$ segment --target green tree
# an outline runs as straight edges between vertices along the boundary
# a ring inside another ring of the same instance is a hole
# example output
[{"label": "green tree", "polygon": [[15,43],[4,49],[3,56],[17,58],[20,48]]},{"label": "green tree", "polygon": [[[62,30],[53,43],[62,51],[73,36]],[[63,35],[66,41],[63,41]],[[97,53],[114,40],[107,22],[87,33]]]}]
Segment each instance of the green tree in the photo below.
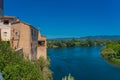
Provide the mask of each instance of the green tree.
[{"label": "green tree", "polygon": [[93,46],[93,42],[92,39],[88,38],[87,40],[86,38],[86,42],[89,47],[92,46]]},{"label": "green tree", "polygon": [[42,58],[41,58],[38,60],[31,62],[29,61],[31,60],[25,60],[22,55],[21,55],[17,53],[13,50],[10,48],[9,43],[5,42],[0,42],[0,73],[1,71],[5,80],[52,80],[52,75],[50,70],[49,69],[49,61],[45,60]]}]

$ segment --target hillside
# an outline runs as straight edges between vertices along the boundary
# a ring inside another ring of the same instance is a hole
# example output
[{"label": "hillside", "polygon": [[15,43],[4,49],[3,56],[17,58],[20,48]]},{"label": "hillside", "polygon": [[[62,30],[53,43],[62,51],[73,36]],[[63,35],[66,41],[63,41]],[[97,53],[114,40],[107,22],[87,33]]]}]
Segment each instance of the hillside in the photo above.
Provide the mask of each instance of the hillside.
[{"label": "hillside", "polygon": [[0,72],[2,73],[4,80],[52,80],[52,75],[50,70],[49,69],[49,65],[50,65],[49,61],[45,60],[43,59],[45,58],[40,57],[42,58],[38,58],[40,59],[35,61],[29,61],[31,60],[24,59],[22,55],[17,53],[13,50],[10,47],[9,43],[5,42],[0,42]]},{"label": "hillside", "polygon": [[105,35],[101,35],[97,36],[92,36],[80,37],[77,38],[77,37],[64,38],[59,38],[47,39],[50,40],[66,40],[77,39],[82,40],[90,38],[90,39],[95,40],[116,40],[120,39],[120,36],[118,35],[111,35],[113,36]]}]

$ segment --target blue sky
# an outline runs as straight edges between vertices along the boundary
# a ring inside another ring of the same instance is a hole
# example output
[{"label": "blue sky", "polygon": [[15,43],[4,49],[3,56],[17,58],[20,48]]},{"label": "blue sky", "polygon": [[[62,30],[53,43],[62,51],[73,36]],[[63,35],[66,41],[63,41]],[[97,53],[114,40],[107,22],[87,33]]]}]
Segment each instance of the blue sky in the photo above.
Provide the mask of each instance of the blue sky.
[{"label": "blue sky", "polygon": [[39,29],[40,29],[42,34],[47,36],[49,38],[68,37],[80,37],[85,36],[104,35],[120,35],[120,0],[13,0],[4,0],[4,10],[5,15],[16,16],[21,19],[21,20],[29,23],[34,25],[35,26]]}]

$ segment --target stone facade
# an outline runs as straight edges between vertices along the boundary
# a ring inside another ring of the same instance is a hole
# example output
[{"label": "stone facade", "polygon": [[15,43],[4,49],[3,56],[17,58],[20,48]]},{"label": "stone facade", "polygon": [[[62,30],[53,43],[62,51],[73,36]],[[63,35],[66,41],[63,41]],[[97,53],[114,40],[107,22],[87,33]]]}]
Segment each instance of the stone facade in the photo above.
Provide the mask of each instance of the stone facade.
[{"label": "stone facade", "polygon": [[[41,58],[41,56],[45,58],[46,60],[46,37],[42,37],[40,34],[39,30],[34,27],[31,25],[24,22],[22,22],[18,19],[14,17],[13,16],[11,20],[11,17],[2,17],[1,19],[0,17],[1,22],[0,23],[0,37],[2,41],[10,41],[11,47],[16,50],[19,50],[20,53],[20,50],[23,50],[23,53],[25,58],[29,58],[31,60],[39,59],[40,56]],[[6,20],[6,24],[4,24],[5,22]],[[8,19],[8,24],[7,22]]]},{"label": "stone facade", "polygon": [[37,52],[38,50],[37,59],[40,57],[44,57],[46,60],[47,56],[47,55],[43,53],[47,53],[46,48],[47,48],[47,44],[46,37],[44,36],[38,35],[38,45]]},{"label": "stone facade", "polygon": [[10,41],[11,33],[11,25],[13,22],[20,21],[18,19],[12,16],[10,18],[9,16],[3,17],[1,15],[0,20],[0,37],[2,41]]}]

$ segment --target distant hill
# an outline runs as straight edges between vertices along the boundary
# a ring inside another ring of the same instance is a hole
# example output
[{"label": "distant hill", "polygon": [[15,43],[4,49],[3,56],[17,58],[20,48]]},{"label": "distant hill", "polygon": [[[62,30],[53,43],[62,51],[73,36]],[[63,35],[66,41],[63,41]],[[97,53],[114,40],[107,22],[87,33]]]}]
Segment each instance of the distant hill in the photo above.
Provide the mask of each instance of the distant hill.
[{"label": "distant hill", "polygon": [[66,40],[77,39],[82,40],[90,38],[90,39],[95,40],[116,40],[120,39],[120,36],[118,35],[117,35],[113,36],[115,35],[111,36],[99,35],[101,36],[89,36],[77,38],[71,37],[73,38],[60,38],[48,39],[49,40]]},{"label": "distant hill", "polygon": [[120,39],[120,36],[88,36],[86,37],[82,37],[79,39],[85,39],[89,38],[95,40],[111,40],[115,39],[113,40]]}]

